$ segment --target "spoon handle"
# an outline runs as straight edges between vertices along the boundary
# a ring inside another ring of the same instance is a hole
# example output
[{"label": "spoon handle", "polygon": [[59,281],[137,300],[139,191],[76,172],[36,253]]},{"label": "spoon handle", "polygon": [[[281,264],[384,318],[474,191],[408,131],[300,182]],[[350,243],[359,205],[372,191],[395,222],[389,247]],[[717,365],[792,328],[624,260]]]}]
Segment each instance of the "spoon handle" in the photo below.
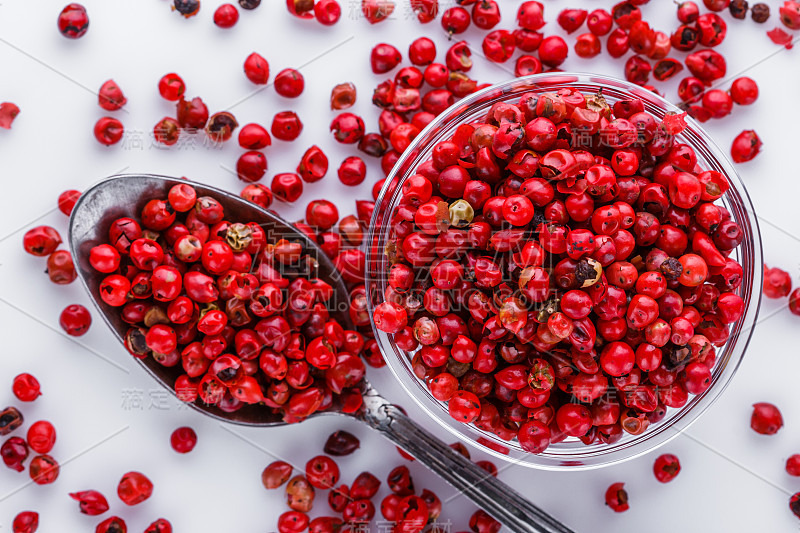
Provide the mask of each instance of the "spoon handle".
[{"label": "spoon handle", "polygon": [[528,501],[519,493],[470,461],[431,434],[371,389],[365,393],[365,410],[361,418],[374,429],[384,434],[388,439],[418,460],[514,533],[574,533],[574,531]]}]

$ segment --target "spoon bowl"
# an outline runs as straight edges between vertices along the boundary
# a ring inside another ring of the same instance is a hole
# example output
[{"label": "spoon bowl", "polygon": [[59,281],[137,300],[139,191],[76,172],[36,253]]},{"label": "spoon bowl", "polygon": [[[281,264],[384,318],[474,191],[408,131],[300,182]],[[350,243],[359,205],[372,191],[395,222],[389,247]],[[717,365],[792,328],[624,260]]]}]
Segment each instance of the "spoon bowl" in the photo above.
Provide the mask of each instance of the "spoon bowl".
[{"label": "spoon bowl", "polygon": [[[124,344],[124,337],[130,325],[123,321],[118,310],[104,302],[99,295],[99,286],[106,275],[95,270],[89,263],[89,252],[93,246],[108,242],[108,231],[113,221],[121,217],[138,218],[145,204],[152,198],[166,198],[169,189],[174,185],[187,182],[183,180],[150,175],[120,176],[110,177],[82,194],[75,206],[70,220],[69,242],[79,276],[98,310],[119,341]],[[307,235],[277,215],[228,192],[192,182],[198,196],[213,196],[224,206],[226,217],[232,220],[257,221],[271,242],[281,238],[302,242],[306,250],[318,263],[316,276],[327,281],[335,289],[329,307],[332,317],[347,329],[353,329],[347,310],[349,297],[343,279],[330,260]],[[246,405],[234,412],[226,412],[218,407],[192,402],[191,407],[219,420],[242,425],[267,427],[285,425],[280,416],[260,405]],[[152,357],[134,358],[161,385],[172,391],[177,377],[182,373],[180,365],[165,367]],[[341,405],[335,404],[332,410],[319,412],[314,415],[338,413]]]},{"label": "spoon bowl", "polygon": [[[382,397],[365,379],[362,384],[363,405],[359,411],[347,414],[380,432],[396,445],[402,448],[515,533],[572,533],[569,528],[528,501],[521,495],[461,455],[406,416],[401,410]],[[114,220],[121,217],[137,218],[145,204],[153,198],[165,198],[171,187],[186,180],[150,175],[120,175],[111,177],[97,184],[83,194],[75,205],[70,219],[69,242],[79,277],[101,315],[121,344],[129,327],[121,318],[118,309],[108,305],[99,297],[99,287],[105,275],[94,270],[89,263],[89,253],[92,247],[107,242],[109,227]],[[352,327],[348,312],[349,299],[346,287],[340,274],[326,255],[309,237],[275,214],[222,190],[192,182],[199,196],[212,196],[222,204],[228,219],[235,221],[253,221],[262,225],[269,241],[282,238],[303,241],[306,251],[318,262],[316,276],[328,282],[334,289],[334,295],[328,303],[331,316],[347,329]],[[247,405],[233,412],[227,412],[217,407],[191,402],[191,406],[206,415],[221,421],[247,426],[273,427],[287,424],[264,405]],[[153,378],[173,394],[175,380],[181,372],[181,366],[165,367],[151,357],[134,358]],[[332,408],[311,415],[334,414],[346,415],[335,399]]]}]

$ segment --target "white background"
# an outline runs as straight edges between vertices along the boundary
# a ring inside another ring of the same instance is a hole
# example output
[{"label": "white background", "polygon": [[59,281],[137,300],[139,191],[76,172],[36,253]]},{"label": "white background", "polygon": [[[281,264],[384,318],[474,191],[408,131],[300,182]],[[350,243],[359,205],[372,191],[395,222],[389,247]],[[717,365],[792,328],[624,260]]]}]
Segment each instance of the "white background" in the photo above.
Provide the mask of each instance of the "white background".
[{"label": "white background", "polygon": [[[185,176],[238,192],[242,186],[231,172],[240,151],[234,140],[221,150],[194,148],[163,150],[149,146],[146,134],[163,115],[174,115],[173,105],[159,98],[155,85],[162,74],[176,70],[187,82],[189,96],[201,95],[212,111],[231,110],[242,124],[255,121],[268,126],[275,112],[294,108],[306,126],[296,143],[275,142],[267,151],[270,173],[293,170],[306,147],[318,143],[330,157],[332,169],[324,180],[308,187],[298,206],[277,208],[291,219],[301,218],[306,201],[320,197],[335,198],[343,216],[354,210],[353,198],[369,198],[371,185],[382,176],[377,161],[371,161],[368,181],[356,189],[342,186],[334,174],[340,160],[357,152],[334,142],[328,131],[330,88],[343,81],[356,82],[360,98],[353,111],[363,115],[370,131],[377,130],[377,109],[370,104],[371,89],[383,78],[370,73],[369,49],[379,41],[391,42],[406,55],[409,42],[426,32],[436,39],[442,61],[447,41],[438,22],[423,27],[405,15],[407,1],[401,1],[394,19],[374,27],[351,13],[354,0],[342,0],[343,19],[332,29],[290,17],[282,0],[266,0],[258,10],[243,13],[236,28],[224,31],[211,24],[216,2],[204,0],[200,15],[187,21],[171,11],[167,0],[85,0],[92,21],[87,36],[74,42],[61,37],[55,24],[62,2],[13,0],[0,3],[0,101],[15,101],[22,110],[11,131],[0,130],[0,177],[3,193],[0,214],[0,404],[17,403],[10,391],[13,375],[26,371],[37,375],[45,396],[23,408],[28,423],[47,418],[59,429],[53,454],[64,465],[56,484],[24,487],[28,476],[0,468],[0,530],[9,531],[13,515],[26,508],[41,512],[40,532],[91,531],[101,519],[82,516],[66,493],[91,488],[102,491],[135,533],[159,516],[170,518],[177,532],[274,531],[277,516],[286,510],[281,491],[267,493],[260,485],[260,470],[277,456],[300,465],[320,452],[326,435],[341,427],[362,438],[362,450],[340,461],[345,484],[367,468],[382,478],[403,460],[383,438],[348,420],[325,418],[275,430],[245,430],[221,425],[187,409],[155,409],[150,398],[155,386],[99,321],[76,343],[58,330],[58,314],[68,303],[90,303],[79,284],[53,286],[44,274],[44,260],[22,253],[22,230],[41,223],[56,226],[66,238],[66,217],[54,209],[57,195],[66,188],[83,189],[105,176],[122,171]],[[553,473],[514,467],[503,470],[500,477],[579,532],[704,531],[795,531],[800,523],[788,510],[788,495],[800,489],[800,482],[783,472],[785,458],[800,450],[797,340],[800,320],[787,312],[784,302],[766,301],[745,361],[725,395],[689,431],[658,451],[618,466],[589,472]],[[730,36],[718,49],[727,56],[730,76],[747,68],[762,88],[758,102],[706,127],[725,150],[740,130],[755,128],[766,145],[756,161],[738,167],[760,215],[766,262],[798,274],[798,156],[797,51],[780,51],[764,34],[777,24],[777,1],[772,1],[773,17],[767,25],[727,18]],[[102,148],[92,137],[93,123],[104,114],[93,93],[109,77],[121,85],[130,103],[116,114],[130,131],[146,132],[144,149]],[[268,58],[273,72],[305,64],[306,91],[295,102],[282,99],[270,88],[256,94],[242,72],[242,61],[253,50]],[[474,507],[417,464],[410,464],[418,488],[430,487],[447,501],[444,516],[453,519],[453,531],[465,530]],[[152,499],[128,509],[114,495],[118,479],[128,470],[140,470],[156,483]],[[775,437],[762,437],[749,430],[750,405],[757,401],[772,401],[782,408],[787,426]],[[384,371],[369,371],[369,379],[389,398],[405,406],[418,421],[450,443],[452,437],[425,417]],[[674,482],[661,486],[652,475],[652,462],[661,451],[678,454],[684,469]],[[167,442],[172,429],[189,424],[199,432],[199,446],[188,456],[177,456]],[[669,32],[676,26],[672,1],[654,0],[642,10],[655,28]],[[589,61],[570,56],[564,68],[622,76],[623,62],[603,57]],[[617,516],[602,504],[607,485],[624,480],[632,502],[629,512]],[[472,75],[484,83],[508,79],[513,65],[494,66],[476,56]],[[612,1],[547,2],[548,32],[562,33],[554,20],[563,7],[610,8]],[[517,2],[502,0],[503,27],[512,29]],[[142,409],[125,409],[123,399],[137,388],[143,396]],[[470,31],[465,38],[478,46],[483,33]],[[674,101],[676,81],[661,85]],[[323,492],[314,513],[328,512]],[[388,492],[384,485],[376,503]]]}]

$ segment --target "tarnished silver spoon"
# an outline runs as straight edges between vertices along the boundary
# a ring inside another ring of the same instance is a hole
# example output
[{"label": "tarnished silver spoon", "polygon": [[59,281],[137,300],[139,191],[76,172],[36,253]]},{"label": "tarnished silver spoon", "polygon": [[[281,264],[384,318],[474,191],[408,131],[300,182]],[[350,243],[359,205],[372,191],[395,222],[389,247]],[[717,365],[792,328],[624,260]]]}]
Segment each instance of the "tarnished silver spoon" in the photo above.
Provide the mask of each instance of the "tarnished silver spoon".
[{"label": "tarnished silver spoon", "polygon": [[[314,415],[336,414],[352,417],[380,432],[393,443],[413,456],[513,532],[520,533],[573,533],[570,529],[528,501],[520,494],[456,452],[409,418],[383,397],[365,380],[362,388],[364,401],[362,409],[352,414],[342,413],[340,404]],[[121,343],[129,326],[121,318],[118,310],[105,304],[99,296],[98,288],[103,276],[90,266],[88,259],[91,247],[106,242],[110,223],[121,216],[137,217],[146,202],[153,198],[165,198],[170,187],[186,180],[151,175],[120,175],[106,179],[84,193],[75,206],[70,219],[69,241],[80,279],[106,322]],[[331,262],[312,240],[292,225],[274,214],[227,192],[193,182],[199,196],[212,196],[222,204],[228,220],[259,222],[268,235],[279,236],[302,241],[319,263],[318,275],[335,289],[331,314],[344,325],[351,323],[345,306],[349,299],[343,280]],[[215,419],[245,426],[274,427],[286,424],[264,406],[250,405],[229,414],[215,407],[191,403],[192,407]],[[154,379],[171,392],[180,368],[168,368],[149,357],[144,359],[134,358]]]}]

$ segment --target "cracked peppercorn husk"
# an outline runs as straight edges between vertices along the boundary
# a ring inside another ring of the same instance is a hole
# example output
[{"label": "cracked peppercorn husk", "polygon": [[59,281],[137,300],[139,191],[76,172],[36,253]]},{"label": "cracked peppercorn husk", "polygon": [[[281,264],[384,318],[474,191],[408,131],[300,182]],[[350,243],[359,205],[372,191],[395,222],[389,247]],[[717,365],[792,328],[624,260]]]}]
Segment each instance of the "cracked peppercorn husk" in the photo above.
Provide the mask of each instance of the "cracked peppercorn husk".
[{"label": "cracked peppercorn husk", "polygon": [[597,283],[601,279],[603,272],[601,264],[593,258],[584,258],[577,264],[575,271],[575,278],[581,288],[587,288]]},{"label": "cracked peppercorn husk", "polygon": [[682,264],[676,259],[671,257],[668,258],[661,264],[660,269],[661,273],[669,280],[675,280],[679,278],[682,273],[683,269]]},{"label": "cracked peppercorn husk", "polygon": [[24,420],[22,413],[16,408],[11,405],[0,412],[0,436],[4,436],[9,434],[16,429],[21,426]]},{"label": "cracked peppercorn husk", "polygon": [[758,3],[753,5],[751,9],[751,18],[757,23],[762,23],[766,22],[769,18],[770,14],[770,9],[768,5],[764,3]]},{"label": "cracked peppercorn husk", "polygon": [[545,302],[538,311],[537,319],[541,323],[546,322],[549,317],[553,314],[559,310],[559,306],[560,298],[552,297]]}]

